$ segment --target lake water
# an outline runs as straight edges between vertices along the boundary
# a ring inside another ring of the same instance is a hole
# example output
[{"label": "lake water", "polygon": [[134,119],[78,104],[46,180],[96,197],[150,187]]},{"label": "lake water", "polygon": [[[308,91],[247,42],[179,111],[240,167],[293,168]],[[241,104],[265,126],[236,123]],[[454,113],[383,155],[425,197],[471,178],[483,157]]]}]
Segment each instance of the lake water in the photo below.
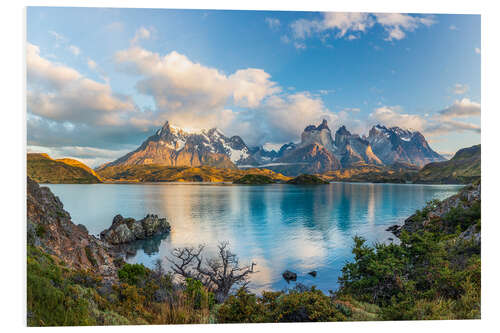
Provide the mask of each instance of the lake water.
[{"label": "lake water", "polygon": [[[358,235],[365,237],[371,243],[388,241],[392,234],[385,230],[388,226],[400,223],[429,200],[445,198],[458,192],[461,186],[445,185],[367,184],[339,183],[317,186],[269,185],[260,186],[166,183],[160,184],[139,184],[47,185],[62,201],[66,210],[70,212],[74,223],[85,225],[91,234],[98,234],[110,225],[115,214],[141,219],[150,212],[167,218],[172,227],[171,233],[165,237],[137,243],[126,261],[151,266],[160,257],[168,268],[169,264],[165,259],[173,248],[206,244],[209,254],[219,241],[229,241],[231,248],[239,257],[242,264],[257,263],[256,272],[251,277],[251,289],[257,292],[264,289],[280,290],[294,285],[283,280],[281,274],[288,269],[298,273],[297,282],[316,286],[326,292],[337,289],[337,279],[345,262],[352,259],[353,236]],[[318,271],[315,278],[307,274],[311,270]]]}]

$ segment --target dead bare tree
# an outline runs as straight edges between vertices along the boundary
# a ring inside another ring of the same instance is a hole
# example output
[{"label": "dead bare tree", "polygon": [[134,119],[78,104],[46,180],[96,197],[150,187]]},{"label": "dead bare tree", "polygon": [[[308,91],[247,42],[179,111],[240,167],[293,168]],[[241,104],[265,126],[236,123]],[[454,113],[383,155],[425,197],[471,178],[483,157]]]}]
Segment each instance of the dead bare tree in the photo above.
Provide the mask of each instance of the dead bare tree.
[{"label": "dead bare tree", "polygon": [[214,293],[217,302],[223,302],[228,296],[231,290],[234,285],[240,285],[246,287],[249,282],[248,278],[250,274],[254,273],[255,262],[247,266],[239,266],[239,262],[237,256],[229,250],[229,242],[222,242],[218,244],[218,254],[215,258],[210,258],[204,261],[202,254],[205,247],[202,244],[197,247],[177,248],[172,251],[173,259],[166,258],[172,265],[171,267],[174,273],[185,278],[193,278],[199,280],[206,288]]}]

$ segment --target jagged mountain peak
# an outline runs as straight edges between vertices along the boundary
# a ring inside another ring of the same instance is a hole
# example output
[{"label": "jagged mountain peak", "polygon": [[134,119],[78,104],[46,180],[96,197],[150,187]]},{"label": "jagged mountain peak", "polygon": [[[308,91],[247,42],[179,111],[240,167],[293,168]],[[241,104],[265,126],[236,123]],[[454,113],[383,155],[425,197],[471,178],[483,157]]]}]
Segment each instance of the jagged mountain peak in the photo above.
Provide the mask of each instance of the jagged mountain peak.
[{"label": "jagged mountain peak", "polygon": [[352,133],[348,131],[345,125],[341,125],[343,126],[340,126],[336,132],[336,136],[337,134],[342,135],[346,135],[350,136],[351,134]]},{"label": "jagged mountain peak", "polygon": [[369,132],[368,140],[375,154],[386,164],[392,164],[396,162],[401,162],[421,166],[431,162],[435,162],[444,160],[444,158],[431,149],[424,136],[419,132],[412,129],[406,129],[396,126],[388,128],[377,123]]},{"label": "jagged mountain peak", "polygon": [[208,129],[198,129],[186,128],[178,126],[172,124],[167,120],[164,124],[156,133],[157,136],[164,137],[170,135],[168,134],[175,135],[197,135],[220,136],[224,136],[223,131],[215,127]]},{"label": "jagged mountain peak", "polygon": [[328,124],[326,119],[323,119],[320,125],[316,126],[315,125],[311,125],[307,126],[304,130],[305,132],[314,131],[320,131],[324,129],[330,131]]},{"label": "jagged mountain peak", "polygon": [[228,168],[234,168],[236,163],[241,162],[249,157],[249,152],[248,148],[242,139],[238,136],[234,136],[230,138],[226,137],[220,129],[216,128],[196,130],[183,128],[173,125],[167,120],[164,125],[142,143],[140,147],[113,162],[109,163],[106,167],[119,165],[144,164],[155,164],[169,166],[200,166],[205,165]]}]

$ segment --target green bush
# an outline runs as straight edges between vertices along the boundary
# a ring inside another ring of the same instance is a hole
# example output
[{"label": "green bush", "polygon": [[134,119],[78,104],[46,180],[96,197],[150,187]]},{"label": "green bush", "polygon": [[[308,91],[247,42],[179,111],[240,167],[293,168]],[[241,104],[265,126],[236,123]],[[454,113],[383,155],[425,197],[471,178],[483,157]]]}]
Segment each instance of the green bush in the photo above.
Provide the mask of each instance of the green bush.
[{"label": "green bush", "polygon": [[231,295],[225,302],[218,307],[217,311],[216,318],[219,323],[252,323],[267,322],[271,321],[264,305],[259,301],[255,294],[249,293],[243,288],[240,288],[235,295]]},{"label": "green bush", "polygon": [[458,227],[461,231],[466,230],[470,226],[476,223],[480,220],[481,214],[481,201],[474,201],[470,208],[465,209],[461,206],[456,207],[451,209],[443,218],[444,222],[452,228],[456,228]]},{"label": "green bush", "polygon": [[27,302],[28,326],[72,326],[95,325],[95,320],[89,315],[90,309],[90,303],[86,298],[80,297],[80,290],[70,283],[59,266],[55,264],[54,260],[41,251],[34,247],[28,246],[27,271]]},{"label": "green bush", "polygon": [[300,292],[293,290],[279,297],[278,301],[275,308],[271,313],[273,321],[278,322],[320,322],[346,320],[347,316],[342,312],[350,312],[345,309],[340,310],[338,306],[332,302],[332,299],[313,287],[311,290]]},{"label": "green bush", "polygon": [[240,288],[236,295],[231,296],[218,308],[217,315],[218,322],[225,323],[287,322],[318,322],[347,320],[353,313],[352,309],[345,303],[335,302],[329,297],[325,295],[319,290],[313,288],[301,291],[295,290],[291,290],[287,293],[283,292],[265,292],[259,297]]},{"label": "green bush", "polygon": [[[354,261],[346,264],[343,268],[339,281],[341,286],[338,295],[347,295],[364,302],[374,303],[381,308],[380,317],[385,320],[452,319],[476,318],[480,317],[480,243],[459,239],[456,233],[438,228],[428,228],[411,233],[403,231],[400,236],[400,244],[376,244],[372,247],[366,245],[364,238],[354,237],[355,244],[353,249]],[[453,211],[445,216],[447,224],[464,227],[480,219],[480,212],[474,204],[470,209]]]},{"label": "green bush", "polygon": [[142,264],[130,264],[126,263],[128,264],[124,264],[118,272],[118,276],[121,282],[126,283],[130,285],[135,285],[141,280],[146,277],[147,273],[146,267]]},{"label": "green bush", "polygon": [[187,277],[186,282],[186,288],[184,292],[187,296],[189,301],[194,309],[200,309],[204,308],[211,309],[215,303],[214,293],[208,292],[201,282],[201,281]]}]

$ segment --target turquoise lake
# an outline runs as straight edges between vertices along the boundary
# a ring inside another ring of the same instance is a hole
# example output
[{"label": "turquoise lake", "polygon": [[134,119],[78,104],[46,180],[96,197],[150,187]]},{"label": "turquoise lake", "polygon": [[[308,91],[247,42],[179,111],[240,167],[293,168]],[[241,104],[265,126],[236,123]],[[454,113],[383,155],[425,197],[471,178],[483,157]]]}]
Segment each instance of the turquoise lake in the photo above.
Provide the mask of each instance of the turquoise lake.
[{"label": "turquoise lake", "polygon": [[[297,273],[299,282],[309,286],[315,285],[325,292],[338,289],[337,279],[344,264],[352,259],[353,236],[360,235],[367,239],[369,243],[390,241],[394,236],[385,230],[389,226],[401,223],[417,209],[422,208],[428,200],[441,199],[457,193],[461,186],[449,185],[369,184],[339,183],[317,186],[274,185],[254,186],[219,184],[207,184],[164,183],[160,184],[144,184],[46,185],[60,198],[75,224],[84,224],[91,234],[98,234],[110,225],[115,214],[141,219],[150,212],[167,218],[172,227],[172,232],[164,237],[136,243],[127,255],[127,261],[152,266],[157,259],[163,259],[166,269],[170,265],[165,259],[175,247],[206,245],[208,257],[219,241],[229,241],[232,251],[239,256],[241,264],[257,263],[256,272],[251,277],[251,289],[256,292],[266,289],[279,290],[295,286],[295,282],[287,283],[280,275],[287,269]],[[318,271],[315,278],[306,273],[313,270]]]}]

